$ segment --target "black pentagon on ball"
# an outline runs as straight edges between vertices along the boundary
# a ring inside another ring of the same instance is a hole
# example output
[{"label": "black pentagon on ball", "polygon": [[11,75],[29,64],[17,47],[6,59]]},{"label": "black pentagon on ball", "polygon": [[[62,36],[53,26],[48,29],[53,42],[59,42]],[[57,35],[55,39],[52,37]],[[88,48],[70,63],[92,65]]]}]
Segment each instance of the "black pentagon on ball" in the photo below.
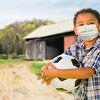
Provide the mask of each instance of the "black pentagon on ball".
[{"label": "black pentagon on ball", "polygon": [[73,65],[79,68],[80,67],[80,63],[75,59],[71,59]]},{"label": "black pentagon on ball", "polygon": [[82,80],[83,79],[77,79],[75,82],[75,87],[79,86],[81,84]]},{"label": "black pentagon on ball", "polygon": [[52,63],[58,63],[62,58],[63,57],[59,57]]}]

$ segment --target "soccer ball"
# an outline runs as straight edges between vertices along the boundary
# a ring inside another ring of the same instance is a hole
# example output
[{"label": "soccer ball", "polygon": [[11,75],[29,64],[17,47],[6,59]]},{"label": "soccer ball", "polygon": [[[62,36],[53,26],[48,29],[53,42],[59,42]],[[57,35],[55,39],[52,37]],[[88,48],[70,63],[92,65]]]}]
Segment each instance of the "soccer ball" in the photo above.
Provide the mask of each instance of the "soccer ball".
[{"label": "soccer ball", "polygon": [[[50,84],[55,88],[59,90],[62,90],[60,89],[67,91],[67,92],[71,92],[77,90],[82,82],[82,80],[80,79],[72,79],[66,78],[68,79],[58,78],[54,78],[51,82]],[[51,62],[56,68],[61,69],[72,69],[79,68],[80,67],[80,63],[73,57],[69,55],[61,54],[63,55],[60,55],[51,60]]]}]

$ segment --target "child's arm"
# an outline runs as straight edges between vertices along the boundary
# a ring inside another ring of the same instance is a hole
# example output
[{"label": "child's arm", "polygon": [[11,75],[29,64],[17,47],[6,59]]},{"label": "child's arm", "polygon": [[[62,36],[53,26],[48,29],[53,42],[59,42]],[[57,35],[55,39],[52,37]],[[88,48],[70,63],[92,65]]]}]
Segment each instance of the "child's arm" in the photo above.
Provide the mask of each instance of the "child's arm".
[{"label": "child's arm", "polygon": [[62,78],[66,78],[81,79],[85,79],[90,77],[94,75],[95,74],[95,70],[91,68],[87,67],[89,68],[83,68],[69,69],[60,69],[54,68],[56,67],[49,62],[48,67],[46,66],[47,67],[39,71],[42,73],[43,73],[41,77],[44,81],[44,82],[48,82],[49,79],[49,82],[51,78],[52,79],[56,77]]},{"label": "child's arm", "polygon": [[[51,74],[55,74],[56,77],[65,78],[79,79],[85,79],[90,77],[94,75],[95,74],[95,70],[91,68],[87,67],[89,68],[83,68],[69,69],[59,69],[54,73]],[[45,72],[47,73],[47,76],[50,71],[51,70],[49,70]],[[51,71],[53,72],[52,68]]]}]

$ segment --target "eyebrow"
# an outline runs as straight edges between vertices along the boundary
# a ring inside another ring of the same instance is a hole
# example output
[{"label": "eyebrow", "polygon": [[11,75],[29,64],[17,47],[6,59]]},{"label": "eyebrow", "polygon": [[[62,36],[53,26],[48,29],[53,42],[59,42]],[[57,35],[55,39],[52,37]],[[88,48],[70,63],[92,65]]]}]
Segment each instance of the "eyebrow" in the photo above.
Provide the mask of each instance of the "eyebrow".
[{"label": "eyebrow", "polygon": [[89,19],[91,20],[87,20],[90,21],[98,21],[95,19]]},{"label": "eyebrow", "polygon": [[[95,19],[91,19],[87,21],[93,21],[93,22],[98,20]],[[79,21],[79,22],[76,23],[78,24],[83,23],[83,21]]]}]

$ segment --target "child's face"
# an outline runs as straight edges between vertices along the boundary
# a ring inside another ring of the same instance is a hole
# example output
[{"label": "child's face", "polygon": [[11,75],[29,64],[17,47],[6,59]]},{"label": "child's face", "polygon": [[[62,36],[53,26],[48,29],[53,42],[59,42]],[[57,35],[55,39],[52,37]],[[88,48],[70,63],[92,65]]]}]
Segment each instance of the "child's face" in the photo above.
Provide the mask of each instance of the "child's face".
[{"label": "child's face", "polygon": [[96,25],[99,32],[100,32],[100,25],[98,21],[94,15],[90,13],[84,13],[80,14],[77,16],[75,28],[74,31],[75,29],[75,34],[78,35],[77,30],[78,25],[79,26],[88,25],[95,24]]}]

